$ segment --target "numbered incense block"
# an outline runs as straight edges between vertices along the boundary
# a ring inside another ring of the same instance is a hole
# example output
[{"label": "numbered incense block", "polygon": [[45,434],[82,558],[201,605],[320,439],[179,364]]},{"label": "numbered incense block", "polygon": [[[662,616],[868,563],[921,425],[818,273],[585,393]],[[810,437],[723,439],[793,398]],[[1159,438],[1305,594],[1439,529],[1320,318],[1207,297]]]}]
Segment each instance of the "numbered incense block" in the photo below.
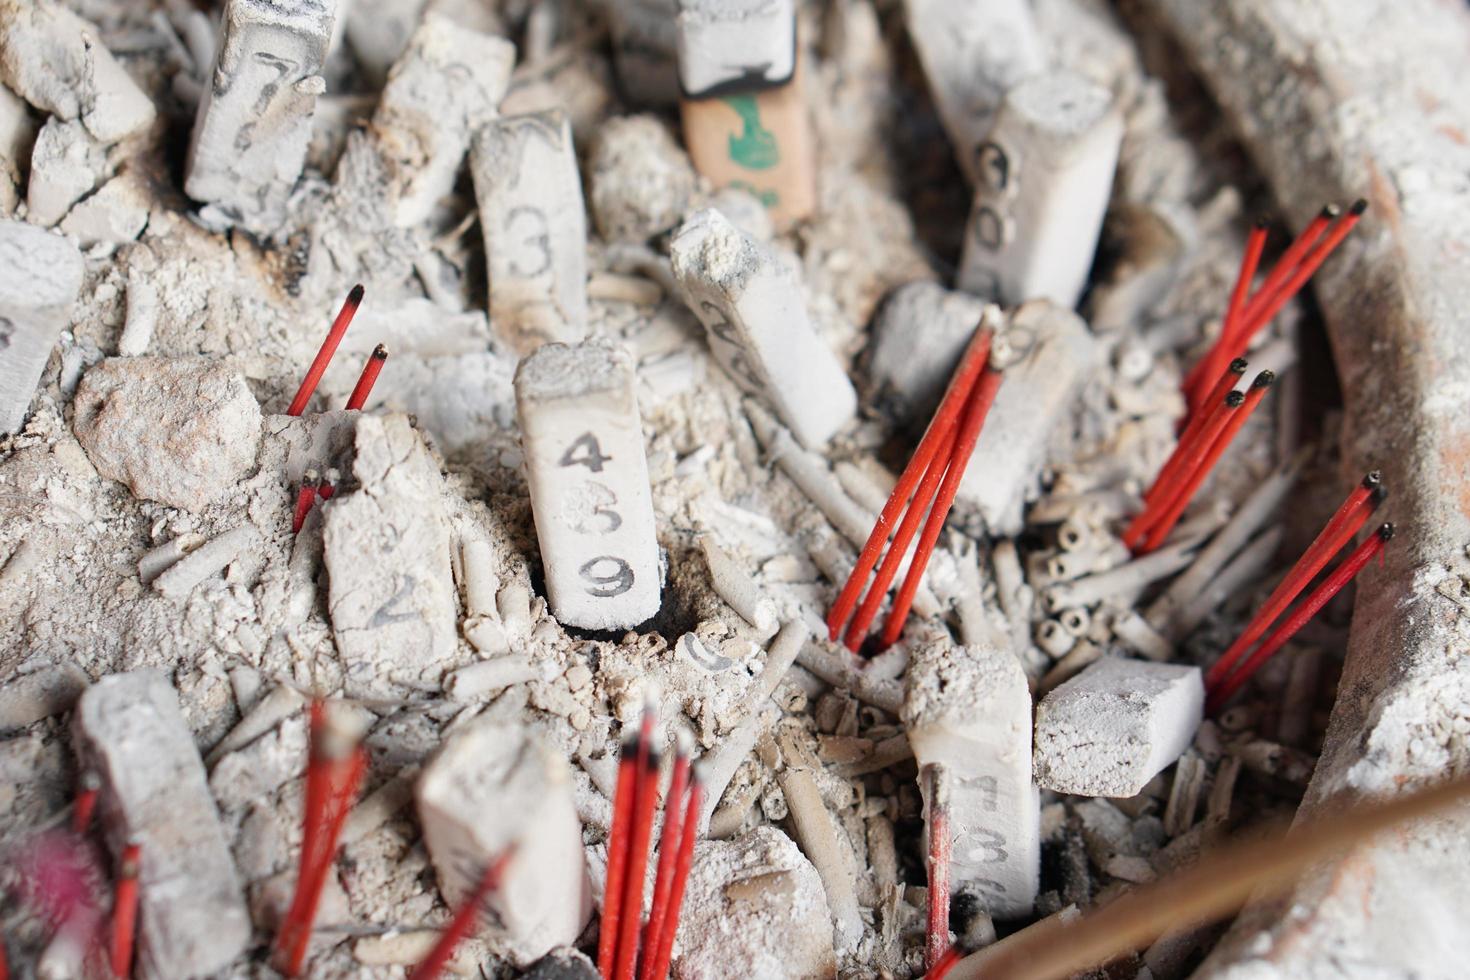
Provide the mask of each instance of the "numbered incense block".
[{"label": "numbered incense block", "polygon": [[344,663],[344,691],[349,697],[390,698],[429,684],[438,686],[458,649],[455,589],[451,575],[450,535],[443,503],[444,487],[440,472],[426,445],[403,414],[360,417],[356,425],[353,473],[361,489],[334,497],[326,504],[323,533],[324,559],[328,574],[328,607],[336,645]]},{"label": "numbered incense block", "polygon": [[573,343],[584,338],[587,320],[585,207],[569,123],[560,109],[502,118],[479,129],[471,149],[471,166],[487,257],[491,320],[501,335],[524,355],[545,342]]},{"label": "numbered incense block", "polygon": [[952,143],[961,169],[973,184],[979,179],[981,149],[1006,92],[1026,77],[1043,70],[1046,60],[1045,45],[1034,19],[1029,0],[988,0],[980,4],[970,0],[903,0],[907,26],[928,83],[935,108]]},{"label": "numbered incense block", "polygon": [[706,327],[710,346],[720,364],[741,389],[768,402],[804,447],[819,450],[856,412],[856,393],[835,356],[816,333],[808,317],[800,284],[795,274],[774,251],[735,227],[717,210],[705,209],[688,218],[670,245],[671,264],[689,306]]},{"label": "numbered incense block", "polygon": [[686,147],[697,170],[717,187],[735,187],[750,192],[767,208],[776,227],[784,229],[814,212],[816,200],[814,152],[810,126],[801,92],[800,72],[788,83],[779,87],[702,99],[682,99],[681,110]]},{"label": "numbered incense block", "polygon": [[520,363],[514,383],[532,506],[552,613],[562,624],[590,629],[628,629],[648,620],[659,610],[661,574],[643,436],[636,398],[634,361],[625,350],[600,339],[577,345],[546,344]]},{"label": "numbered incense block", "polygon": [[0,220],[0,433],[13,433],[21,428],[53,347],[70,321],[71,310],[82,284],[84,265],[82,255],[70,240],[23,222]]},{"label": "numbered incense block", "polygon": [[1110,91],[1070,72],[1057,71],[1027,79],[1008,93],[988,138],[978,152],[979,181],[967,227],[959,278],[959,288],[1011,306],[1043,297],[1069,309],[1077,304],[1091,266],[1114,175],[1124,126]]},{"label": "numbered incense block", "polygon": [[677,24],[679,79],[684,95],[692,100],[780,86],[792,78],[796,62],[795,6],[792,0],[681,0]]},{"label": "numbered incense block", "polygon": [[200,101],[186,166],[185,190],[193,199],[214,205],[225,217],[263,235],[278,231],[286,219],[288,197],[301,173],[309,144],[316,101],[326,88],[320,73],[331,39],[338,0],[228,0],[224,9],[213,73]]},{"label": "numbered incense block", "polygon": [[982,645],[956,646],[946,638],[925,643],[912,653],[902,714],[919,769],[940,763],[950,772],[950,820],[952,839],[951,885],[955,893],[971,893],[982,908],[996,918],[1014,918],[1031,914],[1039,883],[1039,793],[1032,780],[1032,704],[1025,672],[998,637]]}]

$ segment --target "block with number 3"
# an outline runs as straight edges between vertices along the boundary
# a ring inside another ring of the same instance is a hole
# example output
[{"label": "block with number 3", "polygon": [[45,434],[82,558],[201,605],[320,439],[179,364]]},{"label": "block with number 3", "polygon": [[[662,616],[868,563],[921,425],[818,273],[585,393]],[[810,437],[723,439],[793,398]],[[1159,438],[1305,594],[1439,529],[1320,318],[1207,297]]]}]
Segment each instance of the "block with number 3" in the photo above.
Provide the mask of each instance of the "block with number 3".
[{"label": "block with number 3", "polygon": [[599,630],[628,629],[648,620],[659,610],[661,591],[661,570],[643,436],[635,392],[636,378],[633,358],[625,349],[599,338],[575,345],[545,344],[521,362],[514,383],[534,519],[544,567],[549,607],[563,625]]},{"label": "block with number 3", "polygon": [[569,122],[560,110],[502,117],[480,128],[472,142],[470,162],[486,251],[491,323],[495,331],[523,355],[547,341],[573,343],[584,339],[587,321],[585,208]]}]

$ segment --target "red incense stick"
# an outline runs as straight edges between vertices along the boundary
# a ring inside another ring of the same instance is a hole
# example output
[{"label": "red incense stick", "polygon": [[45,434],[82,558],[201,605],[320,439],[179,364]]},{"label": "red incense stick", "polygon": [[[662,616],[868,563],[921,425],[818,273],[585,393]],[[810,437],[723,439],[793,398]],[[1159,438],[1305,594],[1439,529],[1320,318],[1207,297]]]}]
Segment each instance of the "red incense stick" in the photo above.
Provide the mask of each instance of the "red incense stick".
[{"label": "red incense stick", "polygon": [[470,933],[486,898],[497,890],[505,869],[517,849],[513,843],[491,861],[470,894],[463,901],[431,950],[410,975],[409,980],[437,980],[452,957],[459,943]]},{"label": "red incense stick", "polygon": [[1250,657],[1227,677],[1208,688],[1207,713],[1213,714],[1235,694],[1250,679],[1253,674],[1302,628],[1306,623],[1374,558],[1380,554],[1394,533],[1393,525],[1385,523],[1370,537],[1360,544],[1296,610],[1260,645]]},{"label": "red incense stick", "polygon": [[1156,524],[1150,529],[1142,550],[1147,553],[1156,550],[1177,524],[1184,511],[1198,491],[1274,381],[1274,372],[1262,371],[1255,379],[1239,410],[1228,413],[1227,421],[1210,445],[1207,454],[1162,512]]},{"label": "red incense stick", "polygon": [[326,337],[287,410],[287,416],[301,416],[348,328],[364,296],[364,287],[359,284],[352,288],[332,324]]},{"label": "red incense stick", "polygon": [[920,443],[880,514],[843,589],[828,615],[829,639],[835,642],[857,603],[869,574],[877,563],[894,522],[909,503],[909,498],[936,458],[944,459],[943,446],[950,433],[957,425],[961,411],[975,380],[988,359],[993,337],[991,330],[977,328]]},{"label": "red incense stick", "polygon": [[926,969],[933,970],[949,949],[950,869],[952,842],[951,838],[949,788],[946,772],[942,766],[932,764],[925,767],[925,773],[929,783],[929,807],[927,864],[928,892],[926,935]]},{"label": "red incense stick", "polygon": [[1206,687],[1216,686],[1230,672],[1245,652],[1345,544],[1354,537],[1386,494],[1377,470],[1366,475],[1360,485],[1351,492],[1293,567],[1272,592],[1235,641],[1205,675]]},{"label": "red incense stick", "polygon": [[109,960],[113,976],[120,978],[127,977],[131,971],[136,930],[138,892],[140,868],[141,844],[129,843],[124,849],[119,867],[113,908],[109,949]]},{"label": "red incense stick", "polygon": [[628,861],[625,875],[622,912],[613,980],[633,980],[637,963],[639,935],[649,849],[652,839],[652,826],[657,804],[660,754],[650,743],[647,752],[641,754],[638,779],[636,785],[633,822],[630,836]]},{"label": "red incense stick", "polygon": [[681,738],[668,792],[665,798],[664,822],[658,845],[658,861],[650,916],[644,930],[641,946],[642,955],[639,965],[638,980],[649,980],[652,972],[654,951],[666,920],[682,826],[683,810],[690,769],[689,745]]},{"label": "red incense stick", "polygon": [[669,911],[654,953],[654,965],[650,974],[651,980],[665,980],[669,972],[688,876],[692,866],[693,854],[703,796],[703,782],[699,770],[695,769],[691,775],[691,782],[682,823],[681,837],[669,899]]},{"label": "red incense stick", "polygon": [[898,639],[945,521],[952,506],[985,420],[999,390],[1003,374],[987,366],[972,392],[948,467],[903,584],[895,599],[885,622],[881,643],[886,648]]},{"label": "red incense stick", "polygon": [[389,356],[387,348],[382,344],[377,344],[366,362],[359,378],[345,408],[350,411],[362,409],[370,393]]}]

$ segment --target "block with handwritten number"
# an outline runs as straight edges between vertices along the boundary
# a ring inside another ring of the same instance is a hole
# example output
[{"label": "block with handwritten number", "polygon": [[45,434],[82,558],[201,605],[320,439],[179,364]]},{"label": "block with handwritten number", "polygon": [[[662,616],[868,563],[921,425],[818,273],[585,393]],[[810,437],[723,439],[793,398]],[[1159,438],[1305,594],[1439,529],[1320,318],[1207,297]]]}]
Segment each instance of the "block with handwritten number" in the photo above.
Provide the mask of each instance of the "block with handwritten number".
[{"label": "block with handwritten number", "polygon": [[660,605],[661,573],[643,436],[637,402],[634,363],[629,352],[603,339],[575,345],[546,344],[521,362],[514,383],[534,519],[544,567],[548,601],[553,615],[565,625],[602,630],[631,628],[654,616]]},{"label": "block with handwritten number", "polygon": [[471,166],[487,257],[491,321],[496,331],[523,355],[546,342],[574,343],[585,336],[587,318],[586,219],[582,191],[569,123],[560,109],[505,117],[481,127],[472,143]]}]

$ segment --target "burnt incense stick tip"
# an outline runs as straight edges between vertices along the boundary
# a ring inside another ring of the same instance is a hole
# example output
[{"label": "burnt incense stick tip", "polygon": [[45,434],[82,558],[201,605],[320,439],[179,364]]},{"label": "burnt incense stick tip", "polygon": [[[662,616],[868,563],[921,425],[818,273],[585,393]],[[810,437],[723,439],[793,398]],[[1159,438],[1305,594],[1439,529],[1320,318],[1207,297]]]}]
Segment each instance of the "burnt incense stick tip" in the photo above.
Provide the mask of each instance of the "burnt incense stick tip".
[{"label": "burnt incense stick tip", "polygon": [[1264,370],[1255,377],[1252,383],[1252,388],[1261,389],[1268,388],[1274,383],[1276,376],[1274,372],[1269,370]]},{"label": "burnt incense stick tip", "polygon": [[365,291],[364,286],[359,283],[352,288],[347,296],[346,303],[351,306],[359,306],[364,297]]},{"label": "burnt incense stick tip", "polygon": [[373,359],[382,361],[387,359],[389,354],[388,350],[385,345],[380,343],[376,345],[371,355]]},{"label": "burnt incense stick tip", "polygon": [[1361,482],[1361,486],[1365,489],[1374,490],[1381,486],[1382,482],[1381,470],[1373,470],[1365,474]]},{"label": "burnt incense stick tip", "polygon": [[1377,533],[1379,537],[1382,541],[1387,542],[1392,539],[1395,533],[1395,528],[1393,524],[1386,522],[1379,527]]},{"label": "burnt incense stick tip", "polygon": [[1248,368],[1248,361],[1242,357],[1237,357],[1230,362],[1228,370],[1232,374],[1243,376]]},{"label": "burnt incense stick tip", "polygon": [[1323,219],[1331,220],[1337,218],[1341,213],[1341,208],[1335,203],[1329,201],[1321,210],[1319,216]]},{"label": "burnt incense stick tip", "polygon": [[1272,223],[1272,218],[1267,214],[1263,213],[1256,216],[1253,220],[1252,224],[1254,228],[1263,231],[1269,229]]},{"label": "burnt incense stick tip", "polygon": [[1232,390],[1226,394],[1224,401],[1227,408],[1236,408],[1243,404],[1245,397],[1243,392]]},{"label": "burnt incense stick tip", "polygon": [[1366,199],[1360,198],[1350,207],[1349,214],[1353,216],[1360,216],[1368,209],[1368,203]]}]

